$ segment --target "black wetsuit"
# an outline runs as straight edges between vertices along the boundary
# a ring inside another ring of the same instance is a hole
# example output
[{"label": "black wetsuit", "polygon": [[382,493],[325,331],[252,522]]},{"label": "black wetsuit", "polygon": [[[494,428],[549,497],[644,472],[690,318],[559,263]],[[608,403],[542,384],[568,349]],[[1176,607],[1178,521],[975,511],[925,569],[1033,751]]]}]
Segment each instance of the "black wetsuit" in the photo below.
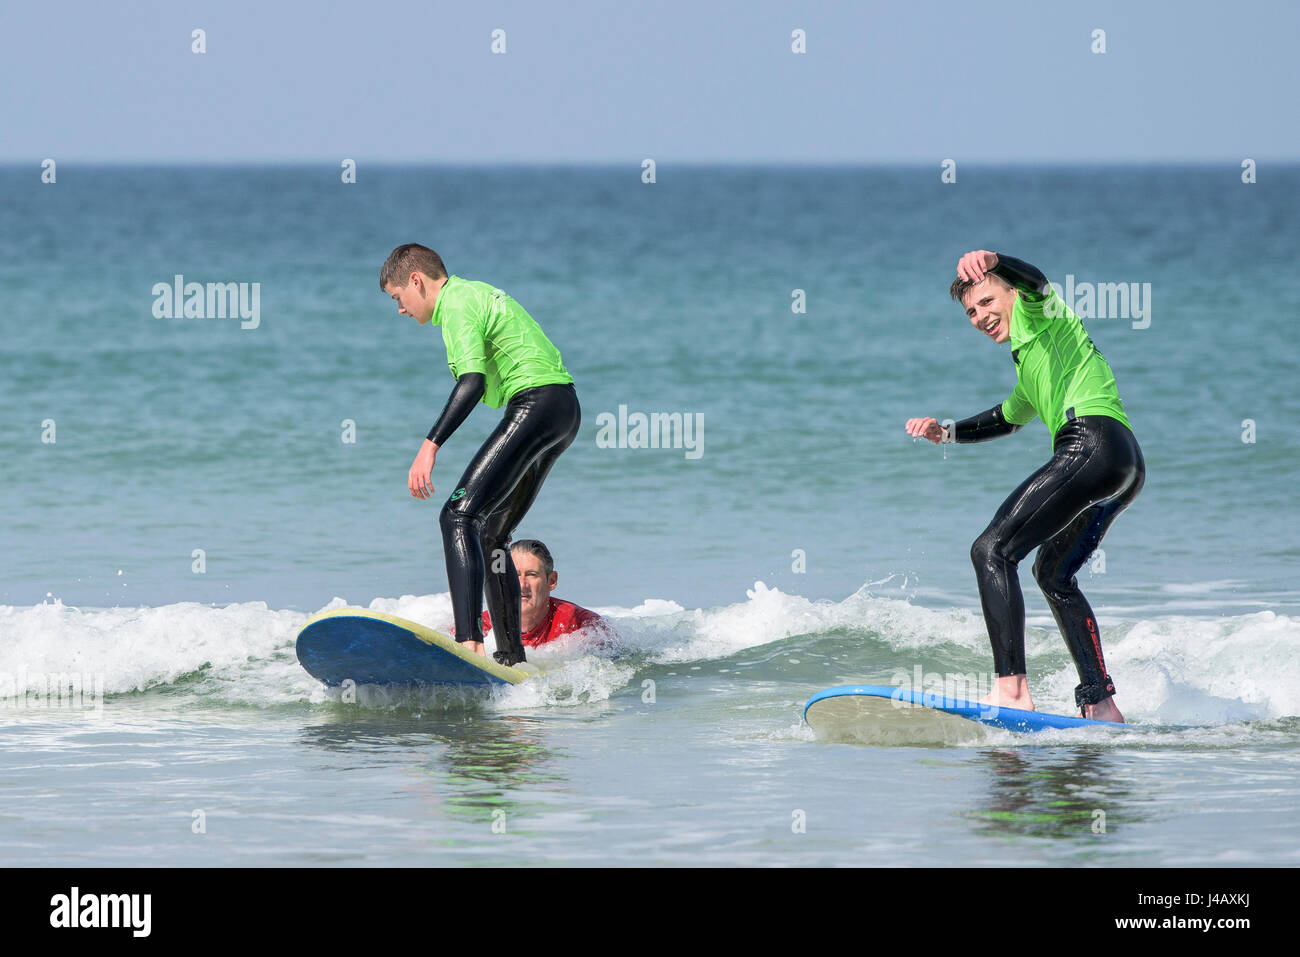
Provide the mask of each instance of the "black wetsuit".
[{"label": "black wetsuit", "polygon": [[[1105,415],[1076,416],[1067,408],[1064,422],[1053,438],[1053,457],[1008,496],[970,550],[998,676],[1025,674],[1025,609],[1017,571],[1019,564],[1035,546],[1039,548],[1033,571],[1075,662],[1081,682],[1075,693],[1078,705],[1095,704],[1114,694],[1114,685],[1106,671],[1095,615],[1078,587],[1076,576],[1117,516],[1138,496],[1145,480],[1143,456],[1131,430],[1121,420]],[[1021,426],[1006,421],[1001,405],[955,424],[952,439],[960,443],[984,441],[1017,431]],[[1045,275],[1021,261],[999,255],[999,265],[991,270],[1029,296],[1041,297],[1048,288]]]},{"label": "black wetsuit", "polygon": [[[440,519],[458,641],[482,641],[480,597],[486,592],[488,608],[500,646],[494,657],[504,665],[526,660],[520,636],[521,591],[508,544],[510,536],[536,498],[551,467],[578,434],[582,414],[573,384],[536,386],[519,391],[507,403],[503,418],[465,469],[456,489],[442,508]],[[461,376],[443,413],[427,437],[441,447],[483,396],[484,376],[476,372]]]}]

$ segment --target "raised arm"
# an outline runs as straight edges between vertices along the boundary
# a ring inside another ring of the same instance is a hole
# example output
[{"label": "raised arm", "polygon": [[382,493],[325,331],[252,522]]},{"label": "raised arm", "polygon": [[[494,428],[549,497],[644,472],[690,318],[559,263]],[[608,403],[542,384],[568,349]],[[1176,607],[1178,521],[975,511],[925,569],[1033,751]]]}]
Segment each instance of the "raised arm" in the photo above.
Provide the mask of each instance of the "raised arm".
[{"label": "raised arm", "polygon": [[1051,291],[1051,286],[1046,276],[1036,267],[1017,258],[985,250],[976,250],[966,254],[959,260],[957,271],[959,278],[974,283],[982,282],[986,272],[994,274],[1018,290],[1025,299],[1036,301],[1047,297]]},{"label": "raised arm", "polygon": [[1033,300],[1045,298],[1051,291],[1050,284],[1045,274],[1036,267],[1021,260],[1004,254],[996,254],[996,264],[988,270],[1012,285],[1026,298]]}]

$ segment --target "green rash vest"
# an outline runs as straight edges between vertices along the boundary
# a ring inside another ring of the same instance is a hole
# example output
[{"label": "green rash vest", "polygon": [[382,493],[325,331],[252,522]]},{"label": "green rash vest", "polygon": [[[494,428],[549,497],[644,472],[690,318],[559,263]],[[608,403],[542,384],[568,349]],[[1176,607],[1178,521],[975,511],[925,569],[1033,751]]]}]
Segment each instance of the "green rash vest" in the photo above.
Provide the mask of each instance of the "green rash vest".
[{"label": "green rash vest", "polygon": [[1054,291],[1042,299],[1021,291],[1013,308],[1009,325],[1009,339],[1017,371],[1017,384],[1002,405],[1003,416],[1009,424],[1027,425],[1036,415],[1042,419],[1053,438],[1067,420],[1066,411],[1072,409],[1075,416],[1102,415],[1114,418],[1130,428],[1111,368],[1090,338],[1080,320]]},{"label": "green rash vest", "polygon": [[503,291],[483,282],[465,280],[452,275],[439,292],[431,322],[441,326],[449,367],[456,380],[467,373],[482,373],[485,377],[485,391],[482,401],[492,408],[500,408],[521,390],[545,385],[573,383],[573,379],[564,366],[559,352],[524,308]]}]

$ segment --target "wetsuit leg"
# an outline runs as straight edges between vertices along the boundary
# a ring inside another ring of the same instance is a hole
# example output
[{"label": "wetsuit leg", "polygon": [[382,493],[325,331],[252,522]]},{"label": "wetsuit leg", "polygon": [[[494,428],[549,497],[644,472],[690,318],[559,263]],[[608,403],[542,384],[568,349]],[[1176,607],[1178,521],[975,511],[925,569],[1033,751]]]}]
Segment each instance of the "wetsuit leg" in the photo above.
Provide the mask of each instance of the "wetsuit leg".
[{"label": "wetsuit leg", "polygon": [[553,447],[528,469],[504,505],[491,514],[485,524],[481,545],[488,564],[484,587],[487,606],[500,649],[513,651],[522,660],[524,652],[521,640],[521,594],[517,570],[513,564],[509,543],[512,534],[534,502],[551,467],[568,446],[568,442]]},{"label": "wetsuit leg", "polygon": [[484,586],[486,604],[497,639],[498,649],[518,651],[522,644],[509,640],[510,634],[520,634],[521,595],[516,568],[513,563],[508,541],[514,527],[507,527],[508,508],[500,508],[486,520],[480,542],[487,565]]},{"label": "wetsuit leg", "polygon": [[[440,519],[458,641],[482,641],[481,615],[486,573],[486,556],[496,547],[504,547],[511,519],[516,525],[524,512],[506,507],[529,470],[544,460],[551,462],[576,438],[582,414],[572,385],[555,385],[523,390],[510,400],[502,420],[468,465],[456,489],[442,509]],[[504,570],[514,578],[514,606],[518,606],[518,583],[507,551]],[[533,502],[540,484],[543,472],[532,484],[524,509]],[[506,650],[506,656],[513,661],[523,660],[522,646]],[[510,584],[499,582],[505,593],[495,599],[509,603]]]},{"label": "wetsuit leg", "polygon": [[1139,466],[1129,487],[1114,498],[1084,511],[1060,533],[1040,547],[1033,566],[1033,572],[1074,660],[1080,680],[1075,699],[1079,705],[1094,704],[1114,694],[1114,686],[1106,670],[1096,618],[1086,598],[1079,589],[1076,575],[1097,548],[1105,534],[1118,516],[1139,494],[1144,483],[1145,472],[1139,450],[1137,456]]},{"label": "wetsuit leg", "polygon": [[[1085,531],[1099,540],[1117,513],[1137,496],[1144,473],[1141,454],[1131,432],[1119,421],[1101,415],[1070,419],[1056,435],[1053,458],[1021,484],[1004,502],[989,525],[973,545],[971,553],[979,585],[981,602],[999,676],[1025,674],[1023,597],[1018,580],[1018,563],[1034,548],[1059,537],[1066,554],[1062,568],[1077,560],[1079,566],[1092,550],[1083,551]],[[1067,617],[1065,626],[1072,630],[1065,636],[1072,649],[1078,644],[1093,642],[1082,619]],[[1114,502],[1118,506],[1093,515],[1093,507]],[[1054,562],[1049,558],[1043,575],[1052,574]],[[1071,534],[1073,524],[1082,518],[1081,527]],[[1081,638],[1076,620],[1085,628]]]}]

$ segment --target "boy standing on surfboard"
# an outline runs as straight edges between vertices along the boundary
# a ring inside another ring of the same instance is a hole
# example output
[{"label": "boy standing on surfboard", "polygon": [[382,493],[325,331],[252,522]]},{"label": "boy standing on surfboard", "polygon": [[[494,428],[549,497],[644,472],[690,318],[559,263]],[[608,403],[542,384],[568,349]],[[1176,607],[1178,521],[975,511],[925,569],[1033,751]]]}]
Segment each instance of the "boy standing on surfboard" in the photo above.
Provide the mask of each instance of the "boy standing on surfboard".
[{"label": "boy standing on surfboard", "polygon": [[525,661],[520,628],[521,589],[508,545],[510,535],[531,506],[555,460],[572,443],[580,428],[581,412],[572,379],[556,349],[529,314],[511,296],[485,283],[449,276],[437,252],[413,242],[395,248],[381,268],[380,287],[399,303],[399,314],[441,326],[449,366],[457,382],[443,411],[424,441],[407,475],[411,496],[427,500],[432,494],[431,475],[437,452],[481,400],[495,409],[505,405],[505,416],[473,458],[442,509],[440,519],[457,640],[484,654],[480,616],[484,591],[499,642],[494,658],[505,666]]},{"label": "boy standing on surfboard", "polygon": [[963,306],[973,326],[999,344],[1011,342],[1018,383],[1003,403],[945,429],[933,418],[909,418],[905,431],[933,442],[980,442],[1013,433],[1038,416],[1053,435],[1053,457],[1010,494],[972,548],[982,607],[995,658],[998,680],[984,703],[1033,710],[1027,682],[1024,641],[1025,613],[1017,565],[1035,547],[1039,548],[1033,571],[1072,654],[1081,680],[1074,693],[1084,718],[1120,722],[1124,719],[1112,700],[1116,690],[1105,668],[1096,619],[1074,578],[1117,516],[1139,495],[1146,477],[1143,458],[1123,410],[1112,371],[1077,318],[1053,290],[1041,270],[1008,256],[980,249],[962,256],[949,294]]}]

